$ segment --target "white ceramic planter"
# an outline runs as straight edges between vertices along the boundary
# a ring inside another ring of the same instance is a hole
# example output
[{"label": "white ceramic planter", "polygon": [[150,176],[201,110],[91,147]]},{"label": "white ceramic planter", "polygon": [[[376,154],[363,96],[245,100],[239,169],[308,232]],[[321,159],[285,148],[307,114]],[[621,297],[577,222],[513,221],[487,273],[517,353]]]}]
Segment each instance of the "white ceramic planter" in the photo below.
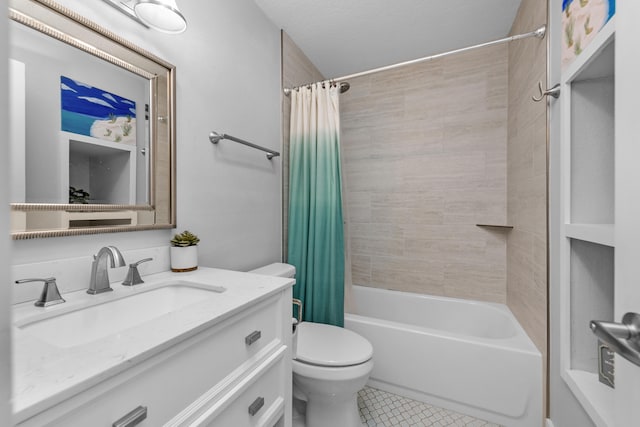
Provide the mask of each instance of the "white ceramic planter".
[{"label": "white ceramic planter", "polygon": [[173,272],[185,272],[197,270],[198,258],[197,246],[180,247],[176,247],[170,246],[171,270]]}]

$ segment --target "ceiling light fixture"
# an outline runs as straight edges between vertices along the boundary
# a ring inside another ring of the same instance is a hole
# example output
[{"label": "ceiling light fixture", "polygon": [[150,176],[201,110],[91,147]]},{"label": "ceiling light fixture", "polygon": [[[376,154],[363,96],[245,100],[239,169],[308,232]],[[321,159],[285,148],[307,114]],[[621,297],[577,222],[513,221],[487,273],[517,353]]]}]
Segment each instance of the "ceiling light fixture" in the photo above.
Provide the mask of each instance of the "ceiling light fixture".
[{"label": "ceiling light fixture", "polygon": [[176,34],[184,32],[187,26],[186,20],[179,10],[175,0],[138,0],[133,7],[135,14],[142,22],[152,28],[161,32],[172,34]]}]

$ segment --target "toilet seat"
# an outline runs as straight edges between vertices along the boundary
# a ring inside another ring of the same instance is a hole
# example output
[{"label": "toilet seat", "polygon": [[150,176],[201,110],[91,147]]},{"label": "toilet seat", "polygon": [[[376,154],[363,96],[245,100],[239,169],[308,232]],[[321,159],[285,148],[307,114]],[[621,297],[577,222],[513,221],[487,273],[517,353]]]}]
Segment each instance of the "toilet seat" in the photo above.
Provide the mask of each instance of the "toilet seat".
[{"label": "toilet seat", "polygon": [[373,354],[373,348],[369,341],[357,334],[349,330],[334,326],[309,322],[302,322],[298,327],[297,348],[295,361],[320,367],[334,368],[347,367],[362,364],[370,360]]},{"label": "toilet seat", "polygon": [[368,378],[374,366],[373,359],[369,360],[361,364],[342,367],[336,367],[320,366],[294,360],[292,362],[292,368],[294,375],[306,377],[324,381],[333,382],[347,381],[359,378]]}]

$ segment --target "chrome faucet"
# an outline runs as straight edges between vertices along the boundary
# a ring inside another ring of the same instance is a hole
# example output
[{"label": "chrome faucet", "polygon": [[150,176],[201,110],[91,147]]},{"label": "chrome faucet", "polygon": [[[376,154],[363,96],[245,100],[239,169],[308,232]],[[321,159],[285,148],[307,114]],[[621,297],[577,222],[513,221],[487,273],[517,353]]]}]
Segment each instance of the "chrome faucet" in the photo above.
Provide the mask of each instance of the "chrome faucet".
[{"label": "chrome faucet", "polygon": [[88,288],[87,293],[91,294],[97,294],[114,290],[110,286],[108,274],[107,258],[109,258],[111,268],[126,266],[122,253],[115,246],[107,246],[100,249],[98,253],[94,257],[91,273],[89,290]]}]

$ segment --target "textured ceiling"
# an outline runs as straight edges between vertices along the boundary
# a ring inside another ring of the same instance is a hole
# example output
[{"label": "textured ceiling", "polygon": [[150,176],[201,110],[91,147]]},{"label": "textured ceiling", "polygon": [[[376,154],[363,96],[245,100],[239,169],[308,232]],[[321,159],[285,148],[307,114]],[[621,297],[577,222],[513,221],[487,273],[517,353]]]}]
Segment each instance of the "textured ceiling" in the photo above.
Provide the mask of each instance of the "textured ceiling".
[{"label": "textured ceiling", "polygon": [[365,70],[447,51],[500,38],[507,36],[521,0],[253,0],[277,26],[285,30],[327,78],[337,77]]}]

